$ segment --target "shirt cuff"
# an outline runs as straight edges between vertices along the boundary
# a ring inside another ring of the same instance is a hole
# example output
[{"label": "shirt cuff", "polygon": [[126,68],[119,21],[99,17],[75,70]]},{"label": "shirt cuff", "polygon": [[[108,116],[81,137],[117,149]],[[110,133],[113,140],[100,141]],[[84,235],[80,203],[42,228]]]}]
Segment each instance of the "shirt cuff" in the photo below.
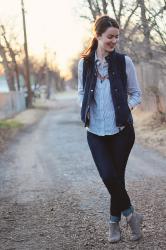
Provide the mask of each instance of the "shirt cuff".
[{"label": "shirt cuff", "polygon": [[134,109],[133,105],[132,107],[130,103],[128,103],[128,105],[131,111],[132,110]]}]

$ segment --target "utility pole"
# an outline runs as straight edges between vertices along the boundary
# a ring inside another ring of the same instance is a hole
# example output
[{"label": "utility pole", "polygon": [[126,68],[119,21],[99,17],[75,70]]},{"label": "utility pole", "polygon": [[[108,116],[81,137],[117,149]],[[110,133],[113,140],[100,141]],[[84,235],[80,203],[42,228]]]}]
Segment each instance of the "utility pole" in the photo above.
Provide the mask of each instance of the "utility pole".
[{"label": "utility pole", "polygon": [[32,107],[32,94],[30,80],[29,63],[28,49],[27,40],[26,28],[25,15],[24,2],[25,1],[21,0],[22,12],[23,22],[24,38],[24,43],[25,59],[25,69],[26,67],[25,79],[27,90],[28,91],[27,102],[28,108]]}]

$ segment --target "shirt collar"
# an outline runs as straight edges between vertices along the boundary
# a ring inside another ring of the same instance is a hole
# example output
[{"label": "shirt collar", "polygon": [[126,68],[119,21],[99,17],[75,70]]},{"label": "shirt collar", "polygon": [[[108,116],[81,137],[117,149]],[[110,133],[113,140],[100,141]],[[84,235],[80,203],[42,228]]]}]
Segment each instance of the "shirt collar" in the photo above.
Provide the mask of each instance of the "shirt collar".
[{"label": "shirt collar", "polygon": [[96,50],[95,52],[95,62],[98,66],[99,65],[101,64],[97,56]]},{"label": "shirt collar", "polygon": [[[97,56],[96,50],[95,52],[95,62],[99,67],[101,64],[101,62]],[[105,59],[104,61],[104,65],[107,65],[107,61]]]}]

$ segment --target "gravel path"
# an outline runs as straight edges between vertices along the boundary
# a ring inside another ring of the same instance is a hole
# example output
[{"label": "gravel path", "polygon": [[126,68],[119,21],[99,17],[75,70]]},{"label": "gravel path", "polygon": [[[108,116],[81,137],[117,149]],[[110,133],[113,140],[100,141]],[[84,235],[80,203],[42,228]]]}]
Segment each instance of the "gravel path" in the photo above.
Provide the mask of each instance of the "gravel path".
[{"label": "gravel path", "polygon": [[144,214],[145,220],[143,226],[144,238],[137,243],[133,243],[129,241],[130,232],[122,220],[121,227],[123,236],[121,242],[112,245],[107,240],[108,223],[109,213],[109,195],[99,176],[90,154],[86,139],[86,132],[79,120],[79,109],[74,100],[65,98],[55,102],[58,109],[51,108],[45,115],[39,123],[22,130],[9,147],[0,157],[0,249],[36,250],[41,249],[43,250],[48,249],[57,250],[66,249],[77,250],[92,249],[96,250],[105,249],[145,249],[154,250],[165,249],[166,243],[166,239],[165,235],[166,229],[166,178],[165,159],[153,151],[142,147],[141,145],[135,144],[129,159],[126,175],[127,185],[133,204],[138,210]]}]

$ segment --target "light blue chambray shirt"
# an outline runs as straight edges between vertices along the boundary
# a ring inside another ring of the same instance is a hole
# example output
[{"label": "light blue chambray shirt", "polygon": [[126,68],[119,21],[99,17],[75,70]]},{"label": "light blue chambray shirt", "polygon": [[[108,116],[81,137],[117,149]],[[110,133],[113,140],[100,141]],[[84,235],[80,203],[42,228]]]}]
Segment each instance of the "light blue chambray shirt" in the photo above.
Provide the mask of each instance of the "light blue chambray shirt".
[{"label": "light blue chambray shirt", "polygon": [[[115,113],[111,92],[110,81],[109,79],[105,79],[101,84],[101,79],[97,78],[96,86],[94,92],[94,99],[90,105],[90,122],[89,127],[85,128],[89,131],[97,135],[102,136],[107,135],[111,135],[115,134],[119,132],[119,127],[116,126]],[[141,92],[139,84],[136,73],[135,67],[130,57],[125,55],[126,66],[128,97],[128,104],[130,108],[134,108],[136,106],[141,103]],[[80,59],[78,66],[78,100],[81,108],[84,94],[83,85],[83,59]],[[108,64],[105,60],[102,64],[97,56],[95,52],[95,59],[99,72],[102,76],[108,74]],[[121,130],[125,127],[123,126]]]}]

